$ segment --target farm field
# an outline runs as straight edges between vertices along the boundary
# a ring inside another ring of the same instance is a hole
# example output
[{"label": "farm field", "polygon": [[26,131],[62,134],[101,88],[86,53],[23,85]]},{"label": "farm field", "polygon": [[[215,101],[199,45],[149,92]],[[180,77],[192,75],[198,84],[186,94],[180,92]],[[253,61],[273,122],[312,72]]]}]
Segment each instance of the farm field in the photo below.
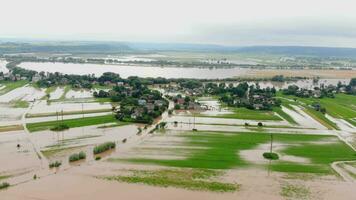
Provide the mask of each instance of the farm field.
[{"label": "farm field", "polygon": [[[128,162],[142,164],[150,164],[174,167],[192,168],[215,169],[234,169],[254,167],[260,167],[280,172],[288,172],[330,174],[335,174],[329,165],[335,161],[351,160],[356,160],[355,152],[349,147],[334,136],[310,135],[286,134],[273,134],[273,139],[275,151],[280,155],[281,159],[270,163],[262,157],[263,152],[269,152],[270,134],[264,133],[238,133],[210,132],[200,131],[196,132],[170,133],[169,131],[158,135],[150,141],[147,141],[142,148],[138,148],[136,156],[129,158],[122,159],[118,158],[110,158],[109,162]],[[165,159],[151,159],[145,158],[156,152],[161,152],[162,155],[167,155]],[[181,159],[169,159],[169,155],[173,157],[177,156]],[[156,142],[168,140],[165,146],[163,142]],[[260,150],[260,155],[256,154]],[[172,141],[168,141],[170,137]]]},{"label": "farm field", "polygon": [[[112,123],[116,122],[119,123],[113,115],[106,115],[102,116],[88,117],[73,119],[69,119],[54,121],[31,123],[26,124],[27,127],[30,132],[34,132],[43,130],[47,130],[52,128],[59,124],[65,124],[70,128],[80,127],[85,126],[95,125],[108,123]],[[123,125],[128,123],[122,123]]]}]

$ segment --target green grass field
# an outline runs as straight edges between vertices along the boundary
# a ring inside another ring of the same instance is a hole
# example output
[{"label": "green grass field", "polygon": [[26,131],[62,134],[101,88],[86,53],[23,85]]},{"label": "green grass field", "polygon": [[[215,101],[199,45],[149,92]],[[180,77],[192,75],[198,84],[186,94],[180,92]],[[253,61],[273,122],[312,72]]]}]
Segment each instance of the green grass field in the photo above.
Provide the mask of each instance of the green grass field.
[{"label": "green grass field", "polygon": [[56,121],[50,121],[34,123],[30,123],[26,124],[27,127],[30,132],[42,131],[43,130],[48,130],[52,128],[60,123],[63,123],[69,126],[69,128],[81,127],[86,126],[117,122],[123,125],[130,124],[126,122],[120,122],[112,115],[105,115],[103,116],[88,117],[82,118],[72,119],[68,119],[61,121],[62,120]]},{"label": "green grass field", "polygon": [[275,112],[280,115],[280,116],[286,120],[290,123],[293,124],[297,124],[297,122],[289,115],[282,110],[282,108],[278,107],[274,107],[273,110]]},{"label": "green grass field", "polygon": [[0,84],[5,86],[6,87],[1,90],[0,91],[0,95],[6,94],[7,93],[15,89],[23,86],[27,84],[29,82],[25,80],[21,80],[19,81],[0,81]]},{"label": "green grass field", "polygon": [[14,100],[16,101],[12,101],[10,102],[12,107],[17,108],[28,108],[29,106],[29,102],[21,100]]},{"label": "green grass field", "polygon": [[[58,113],[59,116],[64,115],[68,115],[85,114],[89,114],[98,113],[109,112],[112,110],[110,109],[91,109],[93,110],[76,111],[66,111],[62,113]],[[29,114],[31,113],[26,114],[26,118],[46,117],[53,116],[57,116],[57,113],[55,112],[51,112],[49,113],[45,113]]]},{"label": "green grass field", "polygon": [[[237,133],[209,132],[199,132],[189,132],[181,133],[176,137],[183,137],[185,141],[183,146],[188,147],[195,147],[194,149],[181,147],[174,151],[178,153],[180,151],[189,152],[184,159],[152,159],[142,158],[118,159],[112,158],[108,160],[113,162],[120,161],[142,164],[153,164],[174,167],[213,169],[228,169],[254,166],[258,164],[248,162],[239,156],[239,151],[253,149],[260,144],[267,144],[270,140],[270,135],[265,133]],[[356,153],[348,146],[339,140],[334,136],[310,135],[284,134],[274,134],[274,141],[288,146],[278,154],[297,156],[305,158],[310,160],[311,163],[286,162],[282,159],[277,161],[272,161],[272,166],[264,165],[261,167],[269,168],[274,171],[332,174],[333,170],[331,169],[330,164],[335,161],[346,160],[356,160]],[[163,147],[158,150],[164,155],[165,148]],[[329,143],[323,143],[319,141],[332,141]],[[166,149],[171,154],[172,149]],[[164,136],[155,136],[157,137],[165,137]]]},{"label": "green grass field", "polygon": [[255,120],[282,120],[281,118],[276,115],[275,114],[273,111],[268,111],[252,110],[245,108],[229,108],[229,110],[233,113],[217,115],[214,116],[201,114],[195,116],[203,117],[207,117],[224,118],[238,119]]}]

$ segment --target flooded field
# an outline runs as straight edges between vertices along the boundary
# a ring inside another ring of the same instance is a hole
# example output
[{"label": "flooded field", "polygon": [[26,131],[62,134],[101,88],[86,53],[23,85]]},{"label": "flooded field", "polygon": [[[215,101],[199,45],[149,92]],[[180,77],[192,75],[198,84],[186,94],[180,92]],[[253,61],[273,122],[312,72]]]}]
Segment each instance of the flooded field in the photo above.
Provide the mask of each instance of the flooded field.
[{"label": "flooded field", "polygon": [[3,60],[0,60],[0,72],[3,72],[4,74],[9,72],[7,68],[6,67],[7,62]]},{"label": "flooded field", "polygon": [[40,99],[44,96],[45,96],[45,92],[44,89],[38,89],[28,85],[26,85],[26,86],[18,88],[15,89],[7,93],[0,96],[0,102],[8,102],[18,100],[28,101],[32,101]]}]

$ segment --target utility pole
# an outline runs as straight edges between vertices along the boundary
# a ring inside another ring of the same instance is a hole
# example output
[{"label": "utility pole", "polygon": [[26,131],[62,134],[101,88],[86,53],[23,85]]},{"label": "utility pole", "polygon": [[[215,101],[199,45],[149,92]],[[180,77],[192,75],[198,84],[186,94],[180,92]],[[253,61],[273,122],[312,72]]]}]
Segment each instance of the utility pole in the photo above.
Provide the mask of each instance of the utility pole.
[{"label": "utility pole", "polygon": [[273,141],[273,135],[271,132],[270,137],[271,141],[270,146],[270,153],[272,153]]},{"label": "utility pole", "polygon": [[84,106],[82,102],[82,118],[84,118]]},{"label": "utility pole", "polygon": [[61,115],[62,113],[62,119],[61,117],[62,121],[62,125],[63,123],[63,110],[62,108]]}]

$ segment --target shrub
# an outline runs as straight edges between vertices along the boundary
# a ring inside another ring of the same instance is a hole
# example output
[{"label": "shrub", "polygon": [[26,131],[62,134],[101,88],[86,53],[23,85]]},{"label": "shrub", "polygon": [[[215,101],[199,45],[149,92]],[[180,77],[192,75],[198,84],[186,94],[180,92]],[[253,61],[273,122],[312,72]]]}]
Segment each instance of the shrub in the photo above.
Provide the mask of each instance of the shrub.
[{"label": "shrub", "polygon": [[258,126],[261,127],[263,126],[262,122],[258,122]]},{"label": "shrub", "polygon": [[65,124],[60,124],[50,129],[52,131],[61,131],[69,129],[69,126]]},{"label": "shrub", "polygon": [[127,141],[126,137],[125,139],[122,140],[122,143],[126,143]]},{"label": "shrub", "polygon": [[85,152],[81,151],[81,152],[73,154],[69,157],[69,162],[72,162],[84,159],[86,158],[86,156]]},{"label": "shrub", "polygon": [[4,189],[10,186],[10,184],[6,182],[4,182],[0,184],[0,190],[3,189]]},{"label": "shrub", "polygon": [[116,145],[114,142],[108,142],[104,143],[94,147],[93,152],[94,154],[98,154],[104,152],[108,150],[113,149],[117,146]]},{"label": "shrub", "polygon": [[272,160],[278,160],[279,158],[278,154],[277,153],[269,152],[265,152],[264,154],[263,152],[263,156],[265,159]]},{"label": "shrub", "polygon": [[95,157],[95,160],[100,160],[101,158],[102,157],[99,156]]},{"label": "shrub", "polygon": [[60,161],[56,161],[54,162],[49,164],[49,168],[59,167],[61,164],[61,162]]}]

